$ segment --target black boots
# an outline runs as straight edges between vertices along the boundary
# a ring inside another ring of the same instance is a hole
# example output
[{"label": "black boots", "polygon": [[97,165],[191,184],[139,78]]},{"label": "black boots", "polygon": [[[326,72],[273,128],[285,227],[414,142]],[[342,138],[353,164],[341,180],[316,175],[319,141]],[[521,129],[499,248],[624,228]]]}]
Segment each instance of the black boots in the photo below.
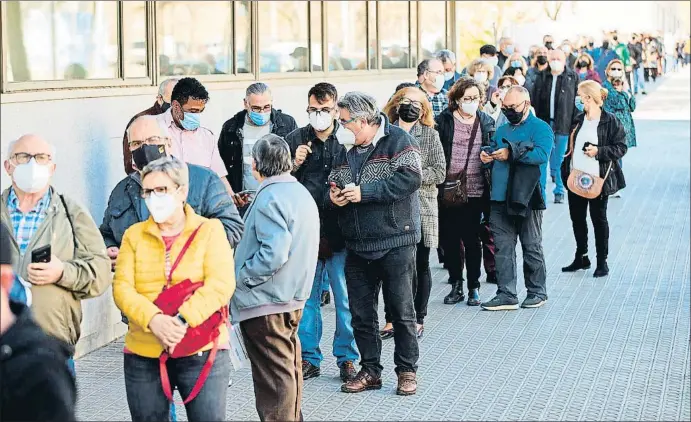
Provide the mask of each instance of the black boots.
[{"label": "black boots", "polygon": [[463,290],[463,281],[455,281],[452,286],[451,292],[444,298],[444,304],[456,304],[464,300],[465,296]]},{"label": "black boots", "polygon": [[579,270],[586,269],[591,269],[591,263],[587,255],[576,254],[574,261],[568,266],[562,268],[562,272],[575,272]]},{"label": "black boots", "polygon": [[596,269],[593,275],[596,278],[605,277],[609,274],[609,270],[606,259],[598,259]]}]

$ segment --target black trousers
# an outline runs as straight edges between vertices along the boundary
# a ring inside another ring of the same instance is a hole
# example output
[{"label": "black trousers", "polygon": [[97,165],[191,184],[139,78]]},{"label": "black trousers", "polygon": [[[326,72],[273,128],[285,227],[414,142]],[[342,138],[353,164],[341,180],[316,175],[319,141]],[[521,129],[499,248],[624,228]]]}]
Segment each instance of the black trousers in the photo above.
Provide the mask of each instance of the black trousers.
[{"label": "black trousers", "polygon": [[586,199],[568,191],[568,200],[570,215],[577,247],[577,254],[584,255],[588,253],[588,230],[587,219],[588,206],[590,209],[590,216],[593,224],[595,235],[596,251],[598,260],[606,260],[608,255],[609,228],[607,216],[607,211],[608,197],[593,199]]},{"label": "black trousers", "polygon": [[442,237],[445,254],[445,261],[449,269],[450,281],[462,281],[463,267],[463,260],[461,256],[461,241],[465,250],[465,262],[467,273],[467,286],[468,290],[480,287],[482,252],[482,245],[479,237],[482,225],[482,217],[483,211],[486,207],[486,198],[469,198],[467,204],[454,208],[444,207],[440,209],[440,229],[445,233]]},{"label": "black trousers", "polygon": [[[414,303],[415,307],[417,324],[423,325],[427,312],[428,304],[432,286],[432,279],[429,261],[430,253],[430,248],[424,246],[424,236],[417,245],[416,258],[416,272],[413,281],[413,287]],[[387,323],[392,323],[392,318],[388,304],[385,299],[385,318]]]}]

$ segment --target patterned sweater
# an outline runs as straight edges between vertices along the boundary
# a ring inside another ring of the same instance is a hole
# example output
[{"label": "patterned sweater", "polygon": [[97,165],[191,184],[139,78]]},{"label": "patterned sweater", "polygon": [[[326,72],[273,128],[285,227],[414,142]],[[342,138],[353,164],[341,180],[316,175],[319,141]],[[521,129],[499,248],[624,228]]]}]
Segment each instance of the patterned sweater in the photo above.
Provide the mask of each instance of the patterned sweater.
[{"label": "patterned sweater", "polygon": [[342,188],[351,183],[359,185],[361,190],[361,202],[348,204],[339,209],[338,220],[348,249],[358,252],[373,252],[417,244],[421,238],[420,201],[417,193],[422,181],[421,159],[418,143],[410,134],[399,128],[390,124],[387,117],[382,113],[379,132],[372,142],[374,147],[368,154],[360,171],[354,175],[349,164],[348,155],[349,148],[341,148],[335,153],[329,180]]}]

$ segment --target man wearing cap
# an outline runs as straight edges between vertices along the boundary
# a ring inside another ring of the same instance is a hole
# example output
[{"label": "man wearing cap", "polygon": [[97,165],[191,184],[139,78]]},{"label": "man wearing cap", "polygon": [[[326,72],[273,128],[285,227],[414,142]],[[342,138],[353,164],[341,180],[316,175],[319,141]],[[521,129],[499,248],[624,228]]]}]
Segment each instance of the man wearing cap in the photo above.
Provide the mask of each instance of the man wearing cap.
[{"label": "man wearing cap", "polygon": [[14,278],[12,267],[12,238],[5,224],[0,223],[0,370],[2,376],[3,392],[1,396],[0,406],[3,420],[30,420],[39,421],[54,420],[58,421],[75,420],[76,386],[66,363],[69,358],[69,347],[60,341],[45,334],[32,319],[28,307],[23,304],[10,301],[9,294]]}]

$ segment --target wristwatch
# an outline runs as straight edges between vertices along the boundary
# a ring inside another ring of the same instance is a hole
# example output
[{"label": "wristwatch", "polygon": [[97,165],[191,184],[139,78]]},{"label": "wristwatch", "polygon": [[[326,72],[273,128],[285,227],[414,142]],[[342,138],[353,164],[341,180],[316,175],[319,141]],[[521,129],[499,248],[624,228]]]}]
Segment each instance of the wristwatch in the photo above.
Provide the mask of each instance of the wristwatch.
[{"label": "wristwatch", "polygon": [[176,316],[178,320],[182,322],[183,325],[188,326],[188,323],[183,316],[179,313]]}]

